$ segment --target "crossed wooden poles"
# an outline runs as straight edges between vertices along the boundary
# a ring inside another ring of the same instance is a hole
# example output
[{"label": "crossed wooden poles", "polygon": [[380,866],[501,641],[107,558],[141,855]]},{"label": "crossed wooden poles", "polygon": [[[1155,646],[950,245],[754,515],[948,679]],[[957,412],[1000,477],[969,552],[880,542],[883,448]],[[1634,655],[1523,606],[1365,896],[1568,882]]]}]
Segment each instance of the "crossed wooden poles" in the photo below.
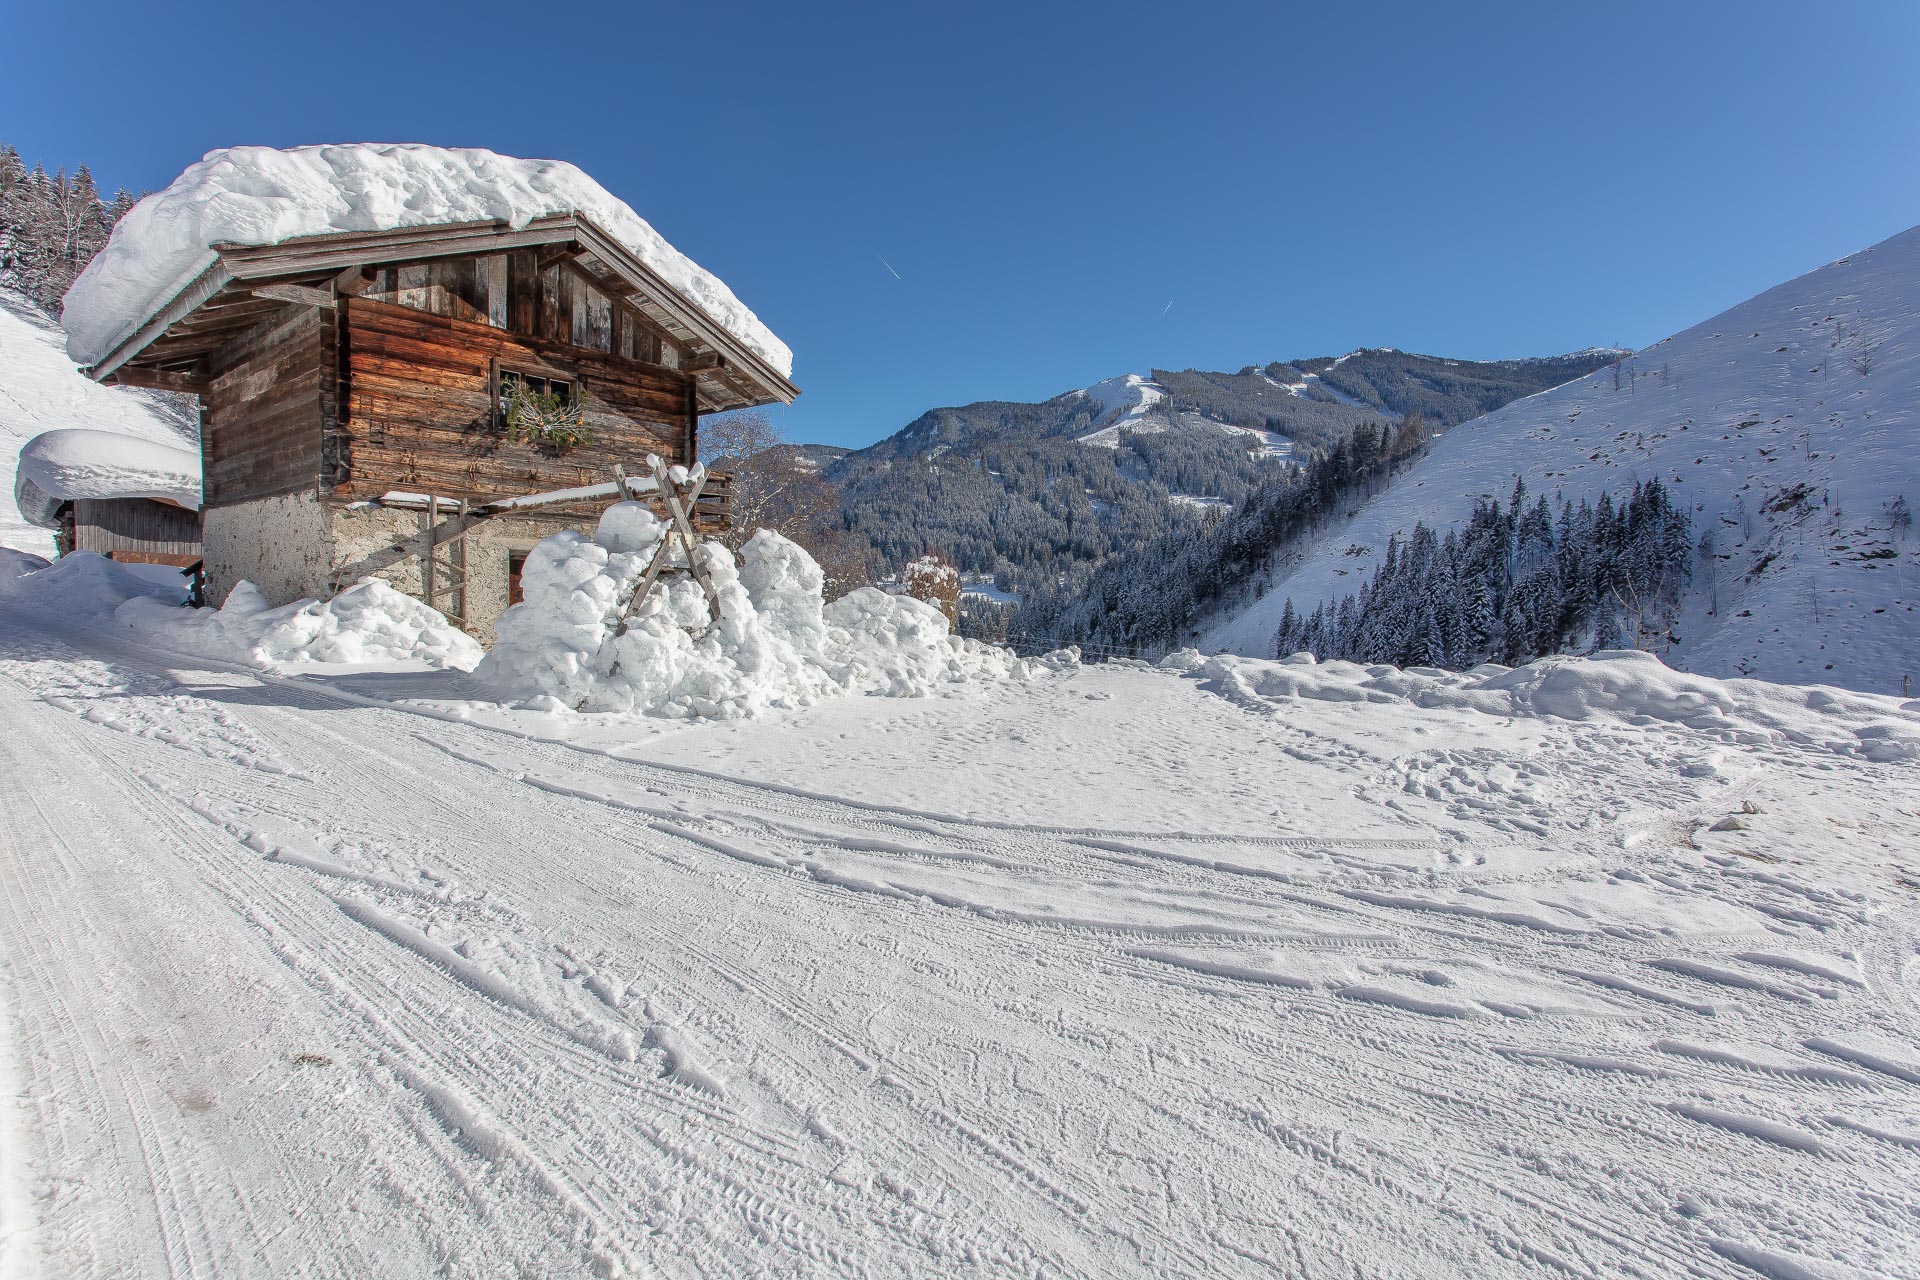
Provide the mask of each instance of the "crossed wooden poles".
[{"label": "crossed wooden poles", "polygon": [[[667,508],[670,526],[658,543],[641,580],[622,610],[614,635],[624,635],[634,614],[648,597],[662,572],[667,569],[676,544],[683,548],[688,570],[703,589],[709,604],[712,623],[717,623],[721,615],[720,599],[702,556],[698,555],[699,541],[690,519],[709,474],[700,463],[685,473],[685,480],[676,483],[667,464],[657,455],[649,455],[648,462],[655,487]],[[614,467],[617,492],[624,498],[632,494],[631,483],[622,464]]]}]

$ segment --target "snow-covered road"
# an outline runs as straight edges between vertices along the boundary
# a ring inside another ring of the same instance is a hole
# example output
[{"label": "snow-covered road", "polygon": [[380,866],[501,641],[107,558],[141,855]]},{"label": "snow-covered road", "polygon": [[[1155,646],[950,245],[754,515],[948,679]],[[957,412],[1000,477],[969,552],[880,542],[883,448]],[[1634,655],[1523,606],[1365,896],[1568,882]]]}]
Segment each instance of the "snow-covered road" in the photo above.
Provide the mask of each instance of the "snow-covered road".
[{"label": "snow-covered road", "polygon": [[1678,726],[1314,702],[1267,714],[1169,672],[1090,670],[926,700],[842,699],[771,722],[675,729],[622,750],[530,715],[486,725],[378,699],[457,687],[459,676],[284,679],[165,654],[0,607],[0,908],[9,1079],[3,1261],[9,1275],[1636,1276],[1920,1276],[1920,790],[1912,763],[1870,764],[1809,744],[1742,745]]}]

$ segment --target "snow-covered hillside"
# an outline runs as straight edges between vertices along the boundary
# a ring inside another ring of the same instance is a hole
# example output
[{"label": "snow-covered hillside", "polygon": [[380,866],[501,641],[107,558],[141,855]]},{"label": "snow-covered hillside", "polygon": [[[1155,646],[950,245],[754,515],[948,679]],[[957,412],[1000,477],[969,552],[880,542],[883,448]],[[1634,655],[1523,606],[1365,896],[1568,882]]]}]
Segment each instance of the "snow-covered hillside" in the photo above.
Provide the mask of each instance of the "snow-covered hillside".
[{"label": "snow-covered hillside", "polygon": [[1205,649],[1267,655],[1286,599],[1305,610],[1359,590],[1396,534],[1405,537],[1419,520],[1440,532],[1463,523],[1477,499],[1508,495],[1518,474],[1533,494],[1577,501],[1657,476],[1692,513],[1695,537],[1712,532],[1713,554],[1700,560],[1671,661],[1690,670],[1898,692],[1906,675],[1920,679],[1920,537],[1907,536],[1891,503],[1920,497],[1920,228],[1783,284],[1622,362],[1455,428],[1417,465],[1282,572],[1260,602],[1204,634]]},{"label": "snow-covered hillside", "polygon": [[45,556],[53,553],[53,534],[26,521],[14,503],[15,475],[20,447],[35,436],[53,430],[90,429],[173,446],[186,446],[197,451],[197,425],[178,417],[164,399],[136,389],[103,387],[82,375],[65,351],[65,337],[60,328],[17,295],[0,290],[0,545]]}]

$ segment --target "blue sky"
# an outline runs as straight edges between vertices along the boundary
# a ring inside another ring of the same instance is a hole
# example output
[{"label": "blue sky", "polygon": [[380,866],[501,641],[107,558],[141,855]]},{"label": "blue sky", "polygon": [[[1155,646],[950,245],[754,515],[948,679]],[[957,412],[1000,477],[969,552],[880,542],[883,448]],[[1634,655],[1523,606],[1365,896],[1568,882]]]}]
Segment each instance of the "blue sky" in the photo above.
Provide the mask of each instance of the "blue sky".
[{"label": "blue sky", "polygon": [[0,81],[0,136],[48,167],[89,162],[103,185],[154,189],[214,146],[375,140],[464,145],[575,161],[727,282],[794,348],[802,399],[779,417],[791,438],[858,446],[895,430],[929,407],[991,398],[1038,399],[1115,374],[1157,367],[1223,368],[1379,345],[1472,358],[1545,354],[1597,344],[1644,345],[1785,278],[1920,222],[1920,4],[1898,3],[1038,5],[727,5],[125,4],[108,0],[83,7],[22,2],[9,19],[10,74]]}]

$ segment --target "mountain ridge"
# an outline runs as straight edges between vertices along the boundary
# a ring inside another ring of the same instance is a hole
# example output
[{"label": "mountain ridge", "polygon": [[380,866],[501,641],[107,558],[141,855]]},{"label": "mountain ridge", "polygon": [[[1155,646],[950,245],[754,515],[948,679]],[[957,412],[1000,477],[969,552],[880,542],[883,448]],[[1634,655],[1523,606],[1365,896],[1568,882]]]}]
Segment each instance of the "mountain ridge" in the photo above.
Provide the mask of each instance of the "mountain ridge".
[{"label": "mountain ridge", "polygon": [[1173,531],[1199,528],[1211,512],[1239,503],[1271,469],[1326,452],[1364,423],[1393,423],[1413,412],[1442,428],[1615,360],[1621,353],[1609,348],[1505,361],[1472,361],[1364,347],[1346,354],[1246,366],[1237,371],[1164,370],[1122,374],[1039,401],[988,400],[931,409],[880,441],[831,460],[825,474],[842,488],[847,527],[867,538],[888,569],[931,549],[950,555],[961,569],[1017,594],[1082,578],[1110,554]]}]

